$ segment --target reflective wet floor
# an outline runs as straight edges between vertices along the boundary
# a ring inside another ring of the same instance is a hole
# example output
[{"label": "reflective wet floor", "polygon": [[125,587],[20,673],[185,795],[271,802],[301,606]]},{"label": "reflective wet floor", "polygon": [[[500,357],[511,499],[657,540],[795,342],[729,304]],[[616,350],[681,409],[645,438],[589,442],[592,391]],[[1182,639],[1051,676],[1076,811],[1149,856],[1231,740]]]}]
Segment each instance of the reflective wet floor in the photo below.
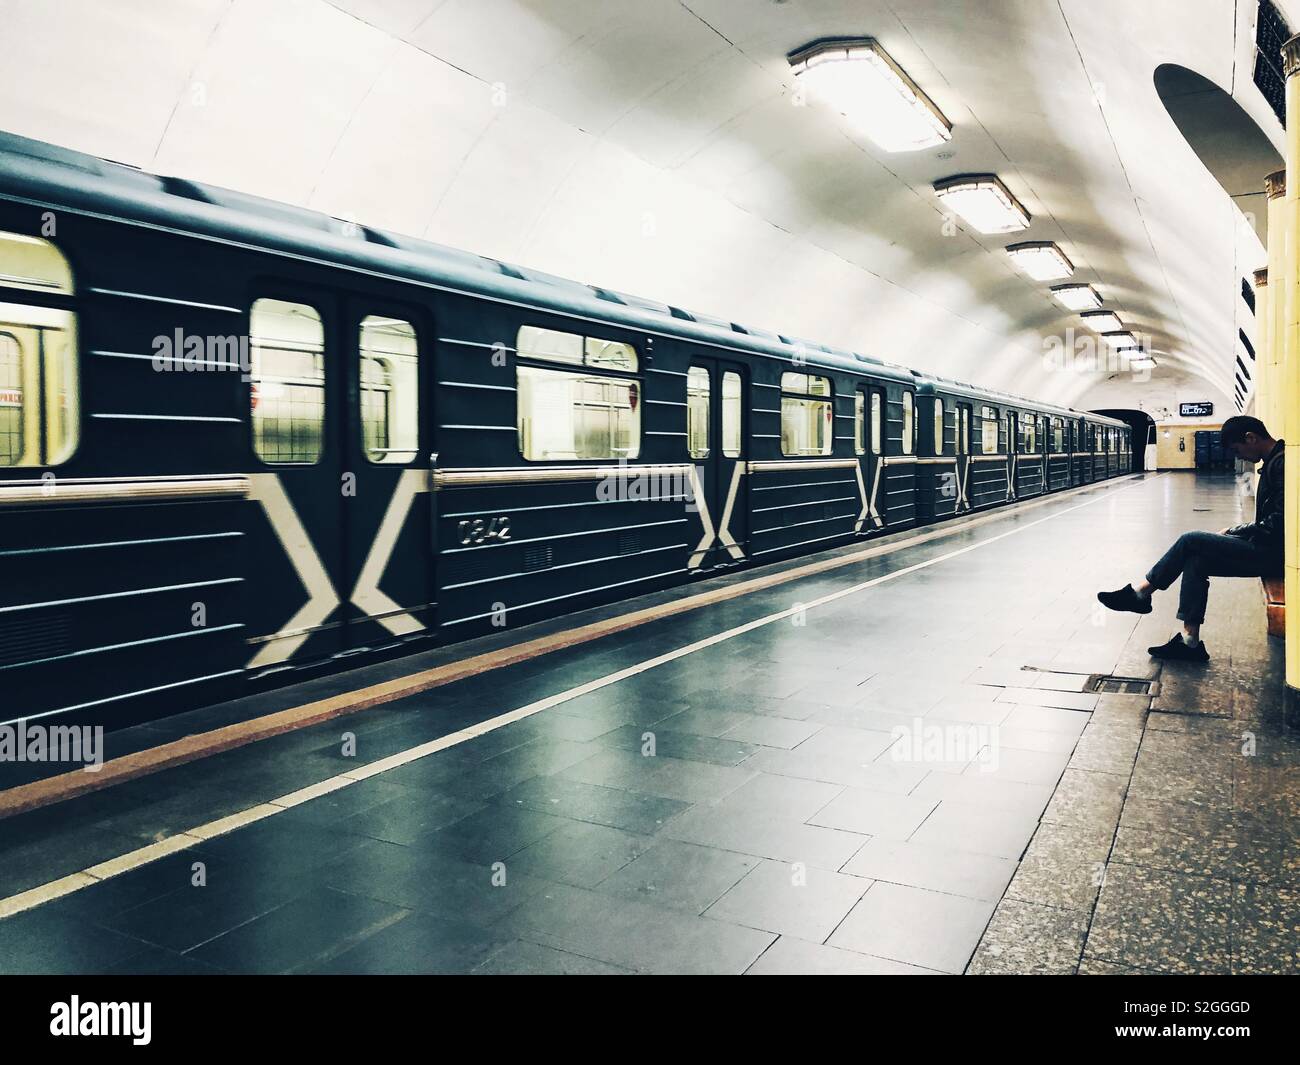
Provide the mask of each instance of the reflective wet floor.
[{"label": "reflective wet floor", "polygon": [[[1179,532],[1243,521],[1233,480],[1171,473],[1086,489],[852,563],[1,821],[0,913],[20,910],[0,920],[0,972],[702,973],[1295,972],[1300,879],[1300,742],[1282,725],[1282,643],[1268,638],[1257,580],[1214,580],[1204,634],[1211,665],[1156,667],[1144,650],[1174,632],[1174,595],[1160,596],[1150,617],[1107,614],[1093,596],[1139,576]],[[220,708],[138,729],[124,744],[170,739],[221,717]],[[1094,692],[1096,678],[1113,675],[1152,683],[1152,691]]]}]

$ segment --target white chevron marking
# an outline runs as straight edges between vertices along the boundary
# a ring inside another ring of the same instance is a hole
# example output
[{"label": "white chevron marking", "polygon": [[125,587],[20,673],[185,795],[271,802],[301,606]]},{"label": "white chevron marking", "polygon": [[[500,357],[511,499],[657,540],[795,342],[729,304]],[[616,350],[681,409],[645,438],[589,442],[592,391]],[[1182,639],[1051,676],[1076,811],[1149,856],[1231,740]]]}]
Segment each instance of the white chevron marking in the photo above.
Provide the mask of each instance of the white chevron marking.
[{"label": "white chevron marking", "polygon": [[285,491],[278,475],[270,473],[250,474],[250,498],[260,503],[280,543],[308,593],[308,600],[293,617],[267,641],[248,663],[247,668],[254,669],[286,661],[305,643],[315,628],[323,623],[341,602],[322,561]]},{"label": "white chevron marking", "polygon": [[399,479],[351,596],[352,603],[395,635],[400,636],[424,630],[425,626],[378,588],[394,551],[397,540],[416,496],[429,491],[428,471],[408,468]]}]

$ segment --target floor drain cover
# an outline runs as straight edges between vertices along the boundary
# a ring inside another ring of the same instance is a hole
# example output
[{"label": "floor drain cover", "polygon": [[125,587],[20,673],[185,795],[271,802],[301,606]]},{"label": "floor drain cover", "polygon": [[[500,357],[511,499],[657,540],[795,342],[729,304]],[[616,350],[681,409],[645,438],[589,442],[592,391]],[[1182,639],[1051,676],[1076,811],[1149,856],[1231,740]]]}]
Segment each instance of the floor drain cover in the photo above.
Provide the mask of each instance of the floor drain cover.
[{"label": "floor drain cover", "polygon": [[1097,693],[1116,694],[1151,695],[1153,691],[1153,682],[1150,680],[1112,676],[1096,676],[1091,682],[1086,690]]}]

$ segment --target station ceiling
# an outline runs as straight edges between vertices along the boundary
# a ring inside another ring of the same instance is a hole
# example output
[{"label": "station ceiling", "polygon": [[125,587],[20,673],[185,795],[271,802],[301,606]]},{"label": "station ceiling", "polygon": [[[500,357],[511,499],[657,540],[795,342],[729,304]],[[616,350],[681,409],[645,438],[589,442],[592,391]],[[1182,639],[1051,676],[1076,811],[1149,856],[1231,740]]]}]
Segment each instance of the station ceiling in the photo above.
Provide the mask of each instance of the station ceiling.
[{"label": "station ceiling", "polygon": [[[1199,159],[1157,94],[1154,71],[1168,63],[1191,70],[1228,93],[1280,154],[1284,131],[1252,79],[1256,5],[1246,0],[468,0],[0,0],[7,62],[0,66],[0,127],[162,173],[225,185],[764,329],[844,347],[937,373],[1079,407],[1141,406],[1156,412],[1206,398],[1230,410],[1239,330],[1255,335],[1240,283],[1266,262],[1248,195],[1234,199]],[[875,36],[953,123],[952,140],[938,148],[888,155],[823,103],[801,105],[786,55],[810,41],[831,36]],[[1146,341],[1160,365],[1148,374],[1061,355],[1090,332],[1008,259],[1003,246],[1017,240],[1054,240],[1123,322]],[[948,218],[931,184],[952,174],[995,172],[1033,216],[1031,228],[1013,236],[982,236]]]}]

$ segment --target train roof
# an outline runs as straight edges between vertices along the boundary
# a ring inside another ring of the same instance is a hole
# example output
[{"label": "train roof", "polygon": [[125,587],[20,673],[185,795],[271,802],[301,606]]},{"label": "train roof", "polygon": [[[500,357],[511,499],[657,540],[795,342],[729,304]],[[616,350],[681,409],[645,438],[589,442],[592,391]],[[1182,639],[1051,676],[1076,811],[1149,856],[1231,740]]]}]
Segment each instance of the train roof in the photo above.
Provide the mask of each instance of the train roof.
[{"label": "train roof", "polygon": [[1081,416],[1122,426],[1123,422],[930,375],[868,355],[742,325],[644,298],[521,267],[418,238],[371,228],[308,209],[190,180],[153,175],[136,168],[0,130],[0,193],[42,204],[60,204],[69,209],[305,258],[513,303],[536,306],[566,314],[751,351],[774,357],[963,393],[978,398],[1072,416]]}]

